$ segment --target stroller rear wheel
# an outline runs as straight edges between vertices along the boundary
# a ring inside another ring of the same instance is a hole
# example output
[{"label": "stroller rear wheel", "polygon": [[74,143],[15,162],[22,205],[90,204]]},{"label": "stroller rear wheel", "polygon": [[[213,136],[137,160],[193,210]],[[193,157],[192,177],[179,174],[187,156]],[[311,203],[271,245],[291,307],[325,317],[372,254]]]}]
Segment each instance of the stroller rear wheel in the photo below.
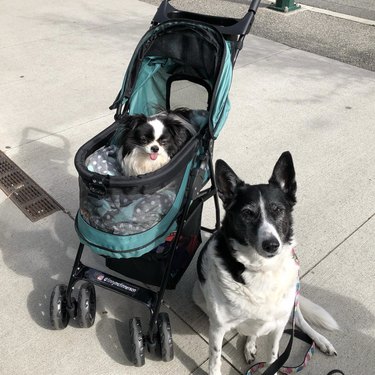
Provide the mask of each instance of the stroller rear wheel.
[{"label": "stroller rear wheel", "polygon": [[79,290],[78,296],[77,309],[77,319],[78,323],[81,328],[88,328],[92,326],[95,321],[96,307],[96,296],[95,289],[93,284],[87,282],[82,285]]},{"label": "stroller rear wheel", "polygon": [[139,318],[133,317],[135,318],[130,319],[129,323],[129,327],[131,344],[131,355],[133,364],[137,367],[141,367],[145,364],[144,345],[144,339],[143,337],[141,323]]},{"label": "stroller rear wheel", "polygon": [[173,344],[172,333],[170,322],[168,314],[163,312],[158,315],[157,326],[158,324],[158,335],[160,346],[161,356],[163,361],[166,362],[173,360],[174,356]]},{"label": "stroller rear wheel", "polygon": [[60,284],[55,286],[52,292],[50,302],[50,319],[53,329],[60,330],[65,328],[68,324],[70,317],[67,308],[67,288],[65,284]]}]

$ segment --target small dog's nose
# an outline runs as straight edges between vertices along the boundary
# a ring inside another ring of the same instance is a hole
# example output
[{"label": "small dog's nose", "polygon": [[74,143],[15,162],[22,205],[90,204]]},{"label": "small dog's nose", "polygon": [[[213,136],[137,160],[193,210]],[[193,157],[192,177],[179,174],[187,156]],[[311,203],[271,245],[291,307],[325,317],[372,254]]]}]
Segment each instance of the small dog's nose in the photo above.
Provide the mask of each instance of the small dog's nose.
[{"label": "small dog's nose", "polygon": [[269,253],[275,253],[279,247],[280,245],[279,241],[275,238],[271,238],[273,239],[264,240],[262,243],[262,246],[263,250]]},{"label": "small dog's nose", "polygon": [[151,149],[151,151],[156,153],[157,152],[159,151],[159,147],[157,146],[152,146]]}]

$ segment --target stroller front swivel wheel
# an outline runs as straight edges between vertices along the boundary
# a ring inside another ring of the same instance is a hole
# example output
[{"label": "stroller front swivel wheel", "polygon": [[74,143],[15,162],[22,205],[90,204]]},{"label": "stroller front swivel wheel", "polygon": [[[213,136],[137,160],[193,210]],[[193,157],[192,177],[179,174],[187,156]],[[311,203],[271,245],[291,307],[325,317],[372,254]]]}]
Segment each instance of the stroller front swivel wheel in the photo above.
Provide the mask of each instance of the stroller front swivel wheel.
[{"label": "stroller front swivel wheel", "polygon": [[66,285],[60,284],[55,286],[52,292],[50,302],[50,319],[53,329],[60,330],[66,328],[69,322],[70,316],[67,307],[67,289]]},{"label": "stroller front swivel wheel", "polygon": [[77,309],[77,314],[76,318],[80,327],[83,328],[88,328],[92,326],[95,321],[96,307],[96,296],[95,289],[93,284],[87,282],[82,285],[79,290],[78,296]]},{"label": "stroller front swivel wheel", "polygon": [[173,342],[172,337],[172,332],[169,318],[168,314],[163,312],[158,315],[157,325],[158,327],[158,337],[159,339],[161,356],[163,361],[166,362],[173,360],[174,356]]},{"label": "stroller front swivel wheel", "polygon": [[136,367],[140,367],[145,364],[144,343],[144,339],[143,337],[141,323],[139,318],[133,317],[135,318],[130,319],[129,324],[129,328],[131,344],[131,352],[132,362]]}]

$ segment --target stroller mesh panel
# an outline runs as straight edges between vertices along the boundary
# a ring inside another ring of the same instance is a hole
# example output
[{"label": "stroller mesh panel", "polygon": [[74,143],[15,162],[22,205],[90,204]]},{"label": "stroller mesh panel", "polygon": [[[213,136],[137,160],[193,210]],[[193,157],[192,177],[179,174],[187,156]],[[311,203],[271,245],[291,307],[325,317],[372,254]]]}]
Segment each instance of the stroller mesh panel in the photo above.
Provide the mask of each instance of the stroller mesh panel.
[{"label": "stroller mesh panel", "polygon": [[167,186],[155,188],[153,192],[144,193],[142,186],[130,188],[107,188],[105,194],[101,196],[92,193],[89,187],[80,180],[80,208],[81,214],[85,221],[95,228],[105,232],[120,235],[130,235],[144,232],[160,222],[170,210],[176,198],[184,173],[182,170]]},{"label": "stroller mesh panel", "polygon": [[126,177],[122,175],[102,175],[89,170],[86,163],[90,156],[101,148],[108,147],[119,125],[115,123],[81,147],[76,156],[75,163],[80,176],[79,180],[80,192],[80,208],[76,220],[76,229],[81,241],[89,246],[95,252],[118,259],[136,257],[146,253],[163,243],[168,235],[177,229],[176,218],[181,211],[186,196],[185,193],[194,159],[199,149],[199,143],[196,137],[190,140],[176,156],[166,165],[155,172],[135,177]]}]

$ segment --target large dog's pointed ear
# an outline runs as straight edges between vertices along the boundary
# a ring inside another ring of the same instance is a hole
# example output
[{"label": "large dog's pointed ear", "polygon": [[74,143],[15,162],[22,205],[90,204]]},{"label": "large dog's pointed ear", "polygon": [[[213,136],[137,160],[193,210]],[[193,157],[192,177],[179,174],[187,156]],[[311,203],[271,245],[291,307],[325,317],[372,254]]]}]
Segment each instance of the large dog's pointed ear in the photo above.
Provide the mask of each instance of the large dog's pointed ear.
[{"label": "large dog's pointed ear", "polygon": [[294,204],[296,201],[296,192],[297,186],[295,178],[295,173],[292,156],[287,150],[286,152],[282,153],[275,166],[271,178],[269,179],[269,183],[278,187],[285,193],[290,201]]},{"label": "large dog's pointed ear", "polygon": [[216,161],[215,170],[216,182],[218,190],[218,194],[223,202],[225,210],[232,203],[235,197],[238,186],[245,184],[223,160],[220,159]]}]

